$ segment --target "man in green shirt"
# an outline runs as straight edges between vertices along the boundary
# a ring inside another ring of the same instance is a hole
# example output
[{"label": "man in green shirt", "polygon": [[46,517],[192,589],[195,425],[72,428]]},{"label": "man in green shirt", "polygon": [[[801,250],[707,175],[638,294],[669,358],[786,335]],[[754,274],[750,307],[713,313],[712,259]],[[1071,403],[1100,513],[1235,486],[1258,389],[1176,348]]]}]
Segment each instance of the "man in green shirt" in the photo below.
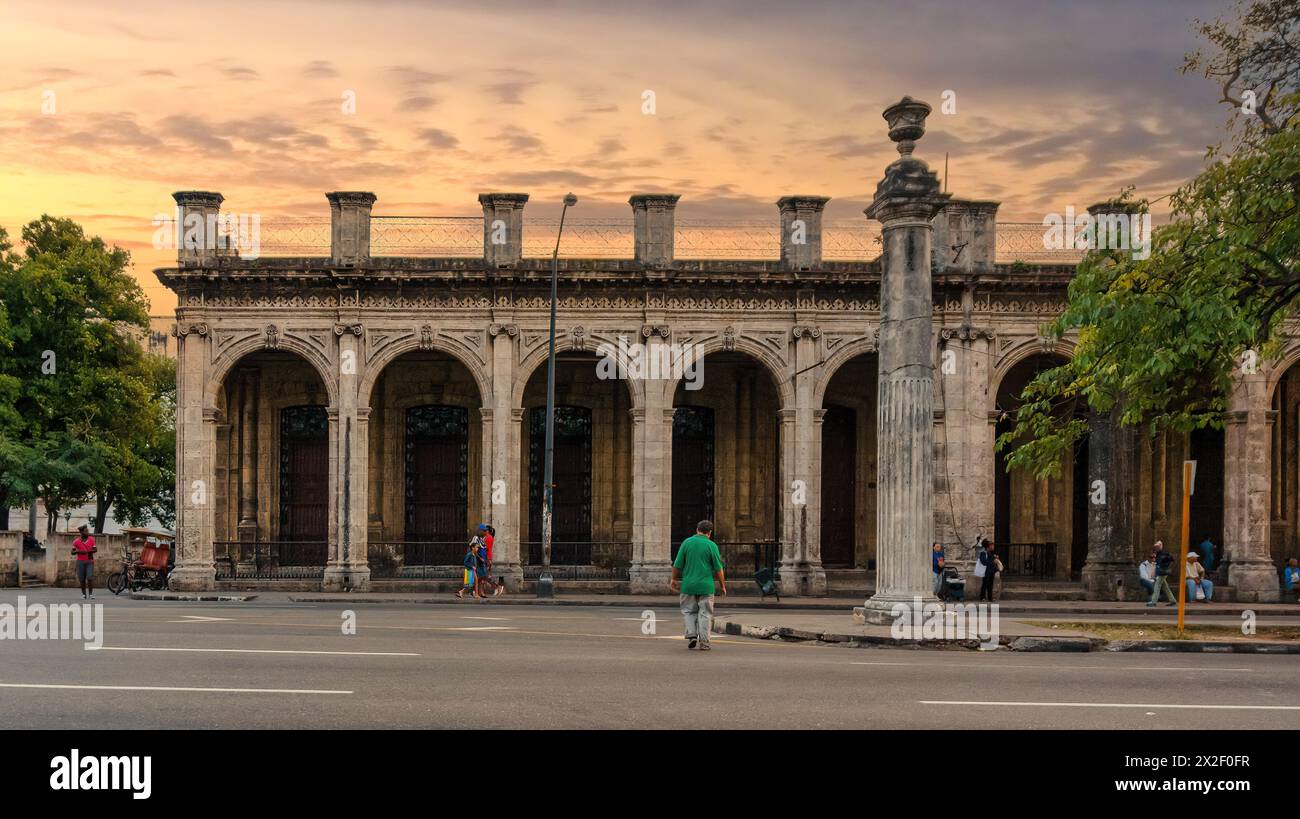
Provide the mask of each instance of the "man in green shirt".
[{"label": "man in green shirt", "polygon": [[684,617],[688,649],[710,650],[709,640],[713,610],[714,584],[715,579],[723,595],[727,594],[723,565],[717,545],[711,538],[713,526],[710,520],[698,522],[696,534],[680,543],[674,564],[670,587],[676,589],[680,585],[680,607]]}]

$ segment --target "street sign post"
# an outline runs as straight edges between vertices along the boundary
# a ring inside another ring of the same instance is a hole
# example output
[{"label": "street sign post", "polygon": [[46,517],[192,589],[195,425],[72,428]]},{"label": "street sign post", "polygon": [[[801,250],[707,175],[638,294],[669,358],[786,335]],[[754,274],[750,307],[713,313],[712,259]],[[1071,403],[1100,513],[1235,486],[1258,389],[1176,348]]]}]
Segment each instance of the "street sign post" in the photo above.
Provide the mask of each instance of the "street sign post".
[{"label": "street sign post", "polygon": [[1194,485],[1196,466],[1196,460],[1186,460],[1183,465],[1183,495],[1181,533],[1180,567],[1176,573],[1179,582],[1178,609],[1178,626],[1180,637],[1184,630],[1184,626],[1187,591],[1186,576],[1187,570],[1186,565],[1189,549],[1189,523],[1191,498],[1194,492]]}]

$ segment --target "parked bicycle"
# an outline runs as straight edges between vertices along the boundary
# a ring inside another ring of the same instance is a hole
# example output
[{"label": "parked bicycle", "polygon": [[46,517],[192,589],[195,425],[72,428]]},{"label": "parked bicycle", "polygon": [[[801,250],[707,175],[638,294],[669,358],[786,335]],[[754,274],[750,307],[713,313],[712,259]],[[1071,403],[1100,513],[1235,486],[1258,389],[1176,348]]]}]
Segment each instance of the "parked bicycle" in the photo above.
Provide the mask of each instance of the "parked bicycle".
[{"label": "parked bicycle", "polygon": [[125,590],[138,591],[143,589],[162,590],[167,589],[168,575],[168,566],[170,549],[165,545],[146,545],[143,550],[139,559],[135,559],[129,549],[124,549],[124,568],[109,575],[108,588],[115,596]]}]

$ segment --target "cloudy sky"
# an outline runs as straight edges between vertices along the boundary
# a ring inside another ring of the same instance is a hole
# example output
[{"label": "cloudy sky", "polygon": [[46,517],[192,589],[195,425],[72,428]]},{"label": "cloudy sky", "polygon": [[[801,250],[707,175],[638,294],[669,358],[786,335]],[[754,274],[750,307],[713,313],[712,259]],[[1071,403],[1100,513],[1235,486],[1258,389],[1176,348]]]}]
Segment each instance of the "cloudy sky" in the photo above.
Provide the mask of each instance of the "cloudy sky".
[{"label": "cloudy sky", "polygon": [[[879,111],[907,93],[936,107],[916,154],[941,171],[949,154],[948,190],[961,197],[1001,200],[1000,219],[1040,222],[1045,213],[1084,207],[1130,184],[1149,197],[1166,193],[1201,168],[1206,147],[1221,140],[1227,113],[1211,83],[1179,72],[1183,53],[1197,45],[1190,19],[1213,17],[1229,8],[1226,0],[975,0],[880,2],[794,0],[391,2],[380,0],[133,1],[126,3],[6,0],[0,15],[0,222],[12,233],[42,213],[70,216],[131,253],[156,314],[175,307],[150,271],[175,257],[151,247],[152,215],[171,212],[173,190],[222,191],[228,210],[274,215],[328,215],[325,190],[374,190],[377,215],[473,215],[481,190],[517,190],[532,193],[529,214],[554,216],[561,196],[570,189],[582,198],[582,216],[624,216],[632,191],[680,192],[680,218],[775,218],[775,199],[789,193],[830,195],[829,218],[858,218],[894,151]],[[956,113],[938,113],[945,91],[955,92]],[[654,93],[654,114],[642,113],[646,90]]]}]

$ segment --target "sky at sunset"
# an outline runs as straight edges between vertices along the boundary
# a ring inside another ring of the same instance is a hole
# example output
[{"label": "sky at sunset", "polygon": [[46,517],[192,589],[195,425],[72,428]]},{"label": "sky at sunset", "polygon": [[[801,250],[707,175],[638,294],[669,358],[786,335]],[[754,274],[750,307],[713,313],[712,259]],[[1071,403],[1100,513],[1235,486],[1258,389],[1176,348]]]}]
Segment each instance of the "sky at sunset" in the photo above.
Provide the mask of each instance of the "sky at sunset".
[{"label": "sky at sunset", "polygon": [[[1206,146],[1222,140],[1227,112],[1210,82],[1179,73],[1183,53],[1198,45],[1189,19],[1227,11],[1226,2],[826,2],[380,2],[365,0],[80,3],[62,0],[0,2],[0,223],[15,237],[24,223],[46,212],[69,217],[134,254],[136,272],[157,315],[176,304],[150,271],[174,260],[174,251],[153,250],[151,217],[173,210],[173,190],[220,190],[230,211],[327,217],[326,190],[375,191],[375,215],[475,215],[482,190],[528,191],[531,216],[556,216],[563,193],[578,193],[584,217],[627,216],[627,195],[647,190],[681,193],[680,218],[776,218],[775,199],[790,193],[830,195],[829,219],[859,218],[894,151],[879,112],[906,93],[936,106],[916,154],[940,172],[949,153],[949,191],[964,197],[1001,200],[1000,219],[1041,222],[1044,213],[1083,208],[1132,184],[1146,197],[1167,193],[1202,168]],[[945,89],[956,92],[956,114],[938,112]],[[642,113],[646,90],[654,91],[655,113]],[[348,92],[355,94],[355,114],[343,110]]]}]

